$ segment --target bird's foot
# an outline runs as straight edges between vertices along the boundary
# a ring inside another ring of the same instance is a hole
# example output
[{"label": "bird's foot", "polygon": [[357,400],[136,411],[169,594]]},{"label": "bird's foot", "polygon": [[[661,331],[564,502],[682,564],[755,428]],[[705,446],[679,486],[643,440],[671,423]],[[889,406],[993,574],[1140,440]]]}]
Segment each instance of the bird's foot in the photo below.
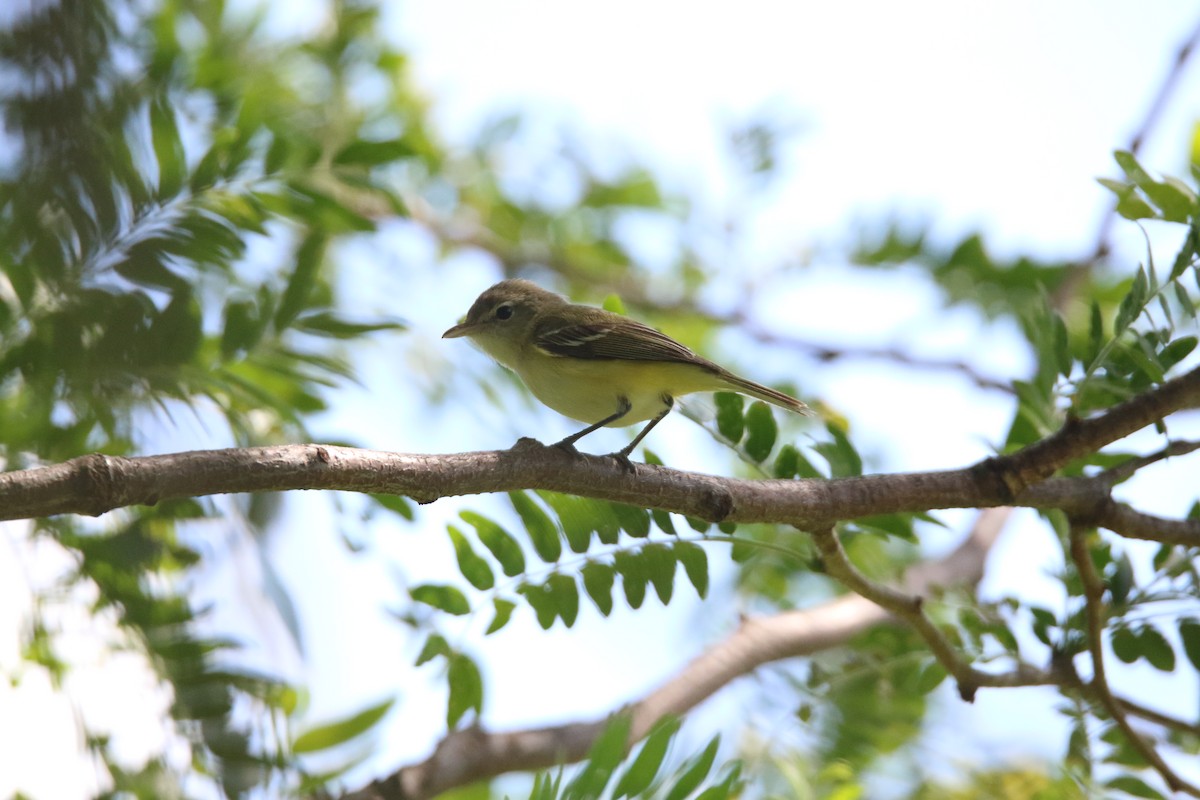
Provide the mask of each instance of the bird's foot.
[{"label": "bird's foot", "polygon": [[618,451],[608,455],[612,458],[626,471],[631,474],[636,474],[637,470],[636,464],[629,458],[629,454],[624,451]]}]

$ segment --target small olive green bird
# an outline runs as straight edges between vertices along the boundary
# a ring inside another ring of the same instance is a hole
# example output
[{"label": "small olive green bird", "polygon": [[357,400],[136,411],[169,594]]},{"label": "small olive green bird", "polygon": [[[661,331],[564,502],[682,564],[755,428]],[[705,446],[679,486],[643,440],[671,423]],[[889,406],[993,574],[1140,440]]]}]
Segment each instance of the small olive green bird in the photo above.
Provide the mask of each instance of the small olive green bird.
[{"label": "small olive green bird", "polygon": [[595,307],[574,304],[528,281],[512,279],[495,284],[478,297],[462,322],[445,331],[443,338],[468,337],[499,363],[515,372],[539,401],[566,416],[589,424],[555,445],[572,450],[576,441],[603,426],[618,427],[650,420],[628,446],[610,455],[629,468],[629,455],[657,423],[671,411],[676,397],[695,392],[730,391],[748,395],[797,413],[812,414],[804,403],[786,394],[738,376],[695,353],[663,333],[629,318]]}]

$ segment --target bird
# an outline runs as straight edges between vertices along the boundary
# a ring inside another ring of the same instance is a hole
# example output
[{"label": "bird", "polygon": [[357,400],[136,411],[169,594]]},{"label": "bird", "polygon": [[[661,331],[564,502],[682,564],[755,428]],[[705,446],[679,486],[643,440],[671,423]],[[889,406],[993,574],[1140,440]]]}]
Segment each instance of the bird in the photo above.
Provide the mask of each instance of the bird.
[{"label": "bird", "polygon": [[553,445],[575,453],[575,442],[600,428],[625,426],[650,421],[626,447],[609,455],[632,471],[631,452],[672,409],[677,397],[696,392],[730,391],[753,397],[799,414],[812,414],[807,404],[789,395],[737,375],[696,353],[660,331],[627,317],[600,308],[572,303],[563,297],[524,279],[505,279],[480,293],[463,320],[442,333],[444,339],[467,337],[498,363],[515,372],[534,396],[547,407],[588,426]]}]

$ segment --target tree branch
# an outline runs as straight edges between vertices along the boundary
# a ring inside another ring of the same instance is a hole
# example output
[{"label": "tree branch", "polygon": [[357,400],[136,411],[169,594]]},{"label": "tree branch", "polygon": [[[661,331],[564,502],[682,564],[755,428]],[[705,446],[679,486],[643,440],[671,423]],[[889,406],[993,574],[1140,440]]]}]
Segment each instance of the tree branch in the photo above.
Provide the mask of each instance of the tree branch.
[{"label": "tree branch", "polygon": [[[896,619],[888,610],[859,595],[846,595],[813,608],[781,612],[770,616],[745,619],[728,638],[707,650],[661,686],[623,711],[632,716],[631,743],[642,739],[662,717],[686,713],[733,680],[771,662],[807,655],[841,645],[864,630]],[[348,794],[344,800],[421,800],[462,785],[513,771],[540,769],[581,760],[610,718],[509,732],[489,732],[476,727],[449,732],[425,761],[407,766],[359,791]],[[906,591],[920,595],[956,585],[974,586],[982,576],[986,558],[1007,517],[1006,509],[983,513],[967,538],[948,556],[911,567],[902,578]],[[993,685],[1038,685],[1056,682],[1053,673],[1020,664],[1011,673],[984,677],[997,680]]]},{"label": "tree branch", "polygon": [[632,475],[609,457],[570,454],[525,438],[509,450],[442,455],[411,455],[324,445],[292,445],[193,452],[130,458],[94,454],[52,466],[0,474],[0,519],[16,519],[67,513],[98,515],[123,506],[223,493],[316,489],[393,493],[425,502],[448,496],[538,488],[662,509],[712,521],[781,523],[807,530],[823,530],[840,520],[878,514],[949,508],[1018,505],[1065,508],[1082,490],[1108,492],[1099,478],[1043,480],[1059,468],[1176,411],[1200,405],[1200,372],[1198,368],[1086,420],[1071,419],[1056,433],[1014,454],[990,458],[968,469],[864,476],[830,480],[740,480],[640,464]]},{"label": "tree branch", "polygon": [[1104,614],[1102,605],[1105,586],[1093,563],[1087,540],[1090,529],[1086,524],[1072,519],[1070,531],[1070,552],[1083,584],[1085,605],[1088,647],[1093,665],[1093,678],[1089,686],[1130,743],[1154,770],[1158,772],[1172,792],[1183,792],[1200,798],[1200,788],[1182,779],[1165,761],[1154,746],[1138,733],[1129,722],[1125,707],[1112,693],[1108,684],[1103,650]]}]

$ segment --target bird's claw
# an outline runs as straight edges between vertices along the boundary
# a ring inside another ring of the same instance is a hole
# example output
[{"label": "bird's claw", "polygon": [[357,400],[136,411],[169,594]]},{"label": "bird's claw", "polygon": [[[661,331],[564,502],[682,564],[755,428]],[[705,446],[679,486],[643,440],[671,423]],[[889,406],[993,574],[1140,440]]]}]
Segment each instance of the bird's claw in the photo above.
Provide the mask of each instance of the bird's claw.
[{"label": "bird's claw", "polygon": [[630,459],[628,454],[622,451],[620,451],[609,454],[625,471],[631,474],[636,474],[637,470],[636,464]]}]

